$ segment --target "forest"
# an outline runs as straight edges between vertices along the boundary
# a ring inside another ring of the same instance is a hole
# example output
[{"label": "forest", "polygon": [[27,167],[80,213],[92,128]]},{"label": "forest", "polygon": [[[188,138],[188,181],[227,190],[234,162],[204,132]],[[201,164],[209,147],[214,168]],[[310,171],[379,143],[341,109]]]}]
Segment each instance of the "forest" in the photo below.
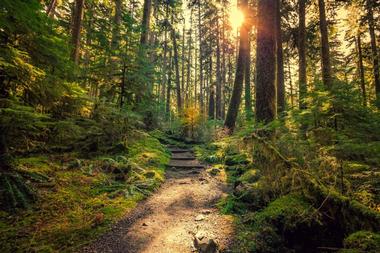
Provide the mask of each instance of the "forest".
[{"label": "forest", "polygon": [[380,252],[380,51],[380,0],[0,0],[0,252],[50,252],[207,253],[334,252],[345,253]]}]

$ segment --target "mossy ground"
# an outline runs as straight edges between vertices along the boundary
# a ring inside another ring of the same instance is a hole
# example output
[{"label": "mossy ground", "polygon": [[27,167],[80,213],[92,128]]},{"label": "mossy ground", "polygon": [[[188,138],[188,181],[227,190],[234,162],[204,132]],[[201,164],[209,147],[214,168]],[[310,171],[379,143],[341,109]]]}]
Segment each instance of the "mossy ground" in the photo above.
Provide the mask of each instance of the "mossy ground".
[{"label": "mossy ground", "polygon": [[135,207],[137,202],[145,197],[156,188],[164,179],[164,169],[169,160],[168,153],[158,140],[145,133],[138,132],[125,144],[129,152],[110,155],[106,154],[89,159],[81,159],[78,154],[71,153],[47,156],[37,156],[17,159],[18,168],[21,172],[29,174],[31,183],[37,191],[38,201],[29,210],[21,210],[15,213],[0,212],[0,252],[71,252],[79,248],[107,230],[111,224],[119,219]]},{"label": "mossy ground", "polygon": [[[380,220],[375,208],[367,203],[372,203],[374,198],[372,195],[367,198],[371,201],[366,202],[362,200],[368,195],[345,197],[339,192],[339,188],[324,187],[308,176],[302,176],[304,183],[295,187],[295,191],[288,190],[286,193],[276,192],[268,179],[271,175],[262,174],[267,167],[261,165],[260,160],[254,156],[254,152],[248,153],[247,148],[239,146],[233,136],[214,143],[197,147],[196,154],[203,160],[220,169],[224,169],[227,177],[227,182],[233,187],[233,191],[218,203],[222,213],[233,214],[236,222],[237,234],[233,252],[321,252],[322,248],[341,248],[346,247],[348,251],[341,252],[365,252],[362,247],[349,247],[347,239],[343,241],[347,235],[363,228],[367,227],[372,230],[376,230],[376,226],[370,226]],[[364,173],[372,169],[367,164],[351,162],[345,162],[343,167],[347,185],[352,185],[354,194],[363,194],[356,189],[357,180],[353,180],[350,176],[355,173]],[[370,238],[369,243],[373,249],[380,246],[377,237],[372,235],[360,238],[359,242],[367,242],[366,238]],[[363,179],[362,182],[368,183],[368,179]],[[370,183],[375,182],[376,176]]]}]

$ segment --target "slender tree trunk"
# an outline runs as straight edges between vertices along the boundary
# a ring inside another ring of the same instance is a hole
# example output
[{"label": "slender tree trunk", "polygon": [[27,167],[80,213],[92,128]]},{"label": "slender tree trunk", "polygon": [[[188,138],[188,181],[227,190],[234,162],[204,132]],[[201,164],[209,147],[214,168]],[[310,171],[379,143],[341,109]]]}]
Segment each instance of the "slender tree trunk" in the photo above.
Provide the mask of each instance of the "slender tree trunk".
[{"label": "slender tree trunk", "polygon": [[71,57],[75,64],[79,64],[81,37],[81,31],[83,18],[83,14],[84,0],[76,0],[75,3],[75,8],[73,22],[72,33],[72,37],[71,39],[73,48],[72,52]]},{"label": "slender tree trunk", "polygon": [[181,112],[182,108],[181,90],[180,81],[180,76],[178,54],[178,48],[177,44],[176,35],[174,28],[172,26],[171,34],[173,43],[174,53],[174,62],[176,74],[176,86],[177,104],[177,108],[178,112]]},{"label": "slender tree trunk", "polygon": [[[224,124],[224,126],[228,129],[231,134],[235,127],[236,120],[238,113],[240,105],[243,87],[244,75],[244,69],[246,64],[248,43],[249,25],[247,22],[243,22],[240,29],[240,42],[237,62],[235,79],[232,94],[230,101],[229,106]],[[241,7],[245,14],[247,13],[248,5],[248,0],[242,0]]]},{"label": "slender tree trunk", "polygon": [[152,4],[151,0],[144,0],[143,14],[142,25],[141,23],[142,30],[140,40],[140,45],[145,46],[146,46],[148,42],[148,38],[150,29],[150,24]]},{"label": "slender tree trunk", "polygon": [[331,89],[332,85],[332,75],[330,59],[330,52],[329,45],[328,30],[326,17],[325,2],[324,0],[318,0],[320,22],[319,22],[321,37],[321,48],[322,70],[322,76],[323,82],[325,86],[327,89]]},{"label": "slender tree trunk", "polygon": [[219,19],[217,19],[217,26],[216,51],[216,118],[218,119],[222,119],[222,86],[221,67],[221,58],[220,39],[220,32]]},{"label": "slender tree trunk", "polygon": [[183,95],[181,98],[182,100],[181,104],[184,105],[184,98],[186,97],[185,82],[185,46],[185,19],[184,21],[182,33],[182,48],[181,65],[181,89],[184,94]]},{"label": "slender tree trunk", "polygon": [[272,18],[276,16],[276,0],[259,0],[258,5],[257,42],[257,51],[256,55],[257,59],[256,64],[256,121],[261,122],[268,123],[274,120],[276,116],[276,89],[275,84],[276,56],[275,52],[276,46],[275,34],[276,32],[276,21]]},{"label": "slender tree trunk", "polygon": [[187,67],[186,94],[186,99],[185,97],[186,103],[187,108],[189,104],[189,97],[191,82],[191,76],[192,58],[192,28],[193,24],[192,20],[193,16],[193,11],[191,8],[190,21],[190,25],[188,39],[188,57],[187,55],[188,61]]},{"label": "slender tree trunk", "polygon": [[307,95],[307,74],[306,49],[306,0],[299,0],[299,19],[298,42],[299,65],[298,71],[299,81],[299,109],[306,109],[306,104],[305,99]]},{"label": "slender tree trunk", "polygon": [[358,60],[360,80],[362,95],[363,101],[363,105],[367,107],[366,85],[365,87],[365,76],[363,63],[362,46],[361,41],[361,37],[360,32],[357,36],[357,42],[358,56]]},{"label": "slender tree trunk", "polygon": [[200,64],[199,75],[200,93],[200,110],[202,114],[204,111],[203,92],[203,84],[204,80],[203,75],[203,65],[202,56],[203,58],[202,51],[203,53],[202,47],[202,43],[201,20],[201,0],[199,0],[198,7],[198,27],[199,45],[199,66]]},{"label": "slender tree trunk", "polygon": [[290,59],[288,58],[290,58],[288,55],[287,59],[288,75],[289,82],[290,88],[290,93],[291,107],[294,108],[294,89],[292,80],[290,64]]},{"label": "slender tree trunk", "polygon": [[283,51],[282,42],[281,17],[281,0],[277,0],[276,7],[276,53],[277,57],[276,58],[277,62],[276,66],[277,68],[276,75],[277,97],[277,110],[278,114],[282,114],[285,110],[285,95],[284,74]]},{"label": "slender tree trunk", "polygon": [[248,33],[248,39],[246,56],[245,69],[245,107],[246,119],[251,119],[253,115],[252,106],[251,84],[251,48],[250,37]]},{"label": "slender tree trunk", "polygon": [[168,72],[169,70],[168,76],[168,80],[167,87],[166,92],[167,90],[166,99],[166,112],[169,116],[170,112],[170,108],[171,94],[171,90],[172,72],[172,49],[170,49],[169,54],[169,67]]},{"label": "slender tree trunk", "polygon": [[48,7],[46,12],[49,17],[52,18],[54,17],[55,11],[58,1],[59,0],[51,0]]},{"label": "slender tree trunk", "polygon": [[376,42],[375,25],[374,21],[373,8],[374,1],[372,0],[366,0],[369,29],[371,41],[372,58],[373,62],[374,81],[375,83],[376,102],[376,106],[380,108],[380,72],[379,59]]},{"label": "slender tree trunk", "polygon": [[211,85],[210,90],[209,107],[209,119],[215,119],[215,94],[214,89]]},{"label": "slender tree trunk", "polygon": [[222,36],[222,72],[221,91],[222,95],[221,100],[221,119],[224,119],[225,115],[225,90],[227,69],[226,64],[226,51],[225,32],[225,12],[223,9],[223,17]]},{"label": "slender tree trunk", "polygon": [[119,46],[120,38],[120,29],[122,14],[122,0],[115,0],[115,7],[114,24],[112,33],[111,46],[111,54],[115,55],[115,50],[118,50]]}]

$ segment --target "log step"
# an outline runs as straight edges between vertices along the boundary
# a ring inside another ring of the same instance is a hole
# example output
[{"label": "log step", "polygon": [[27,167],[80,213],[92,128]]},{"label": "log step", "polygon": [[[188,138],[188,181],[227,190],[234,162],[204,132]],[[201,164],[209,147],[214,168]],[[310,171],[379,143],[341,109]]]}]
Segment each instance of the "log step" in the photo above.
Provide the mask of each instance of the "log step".
[{"label": "log step", "polygon": [[175,161],[193,161],[197,159],[194,157],[172,157],[172,159],[170,160]]}]

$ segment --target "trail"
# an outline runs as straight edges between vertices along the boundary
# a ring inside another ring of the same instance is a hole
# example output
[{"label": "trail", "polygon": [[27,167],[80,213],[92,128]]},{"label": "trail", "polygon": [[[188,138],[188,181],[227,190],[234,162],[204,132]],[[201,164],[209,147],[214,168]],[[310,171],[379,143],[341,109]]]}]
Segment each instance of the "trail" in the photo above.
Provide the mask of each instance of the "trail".
[{"label": "trail", "polygon": [[227,193],[227,185],[219,179],[210,175],[206,172],[205,167],[196,160],[192,151],[170,147],[172,154],[172,159],[165,174],[167,179],[160,189],[145,201],[141,202],[138,207],[119,222],[107,233],[102,236],[96,241],[82,250],[82,252],[115,252],[138,253],[172,253],[205,252],[209,253],[216,252],[213,242],[217,244],[218,252],[226,252],[232,242],[233,234],[233,225],[231,217],[220,214],[215,205],[222,196]]}]

